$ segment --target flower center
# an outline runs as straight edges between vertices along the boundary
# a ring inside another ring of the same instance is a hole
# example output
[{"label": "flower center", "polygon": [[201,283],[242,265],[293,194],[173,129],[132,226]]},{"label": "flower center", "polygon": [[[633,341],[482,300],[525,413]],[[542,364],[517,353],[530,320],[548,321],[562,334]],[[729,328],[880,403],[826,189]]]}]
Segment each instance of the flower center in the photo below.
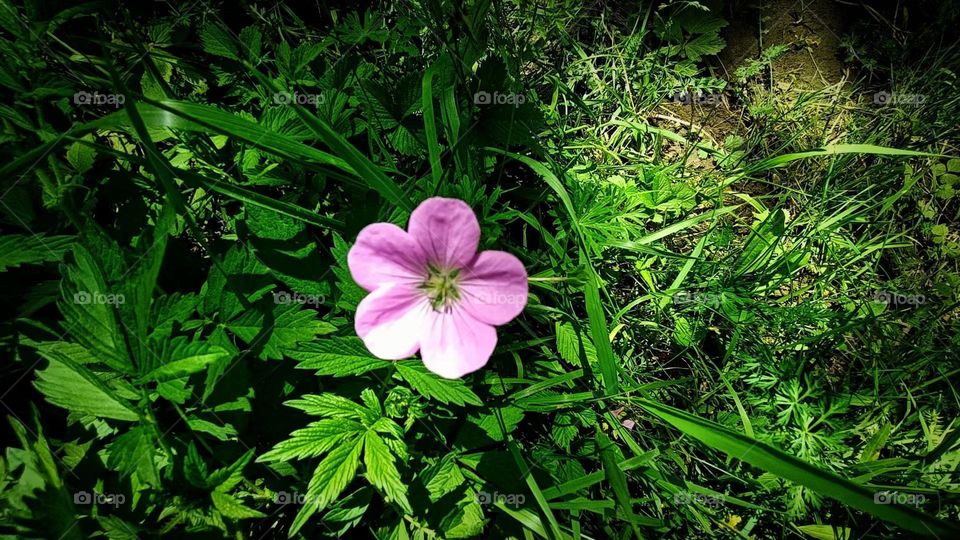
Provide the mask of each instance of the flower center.
[{"label": "flower center", "polygon": [[421,285],[420,288],[425,291],[429,299],[434,310],[438,311],[442,308],[452,306],[459,298],[459,269],[447,270],[441,269],[430,265],[428,268],[428,274],[425,280]]}]

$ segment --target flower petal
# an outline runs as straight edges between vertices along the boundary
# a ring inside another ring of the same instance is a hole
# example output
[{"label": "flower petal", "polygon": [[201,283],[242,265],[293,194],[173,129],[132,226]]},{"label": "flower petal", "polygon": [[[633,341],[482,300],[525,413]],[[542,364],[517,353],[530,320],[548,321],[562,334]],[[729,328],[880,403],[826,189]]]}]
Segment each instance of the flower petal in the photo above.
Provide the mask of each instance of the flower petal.
[{"label": "flower petal", "polygon": [[405,284],[389,284],[377,289],[362,300],[358,306],[355,322],[355,330],[369,351],[378,358],[390,360],[397,360],[411,357],[420,347],[420,337],[422,328],[428,324],[428,316],[433,311],[426,296],[416,288]]},{"label": "flower petal", "polygon": [[420,282],[425,278],[427,259],[414,238],[405,231],[395,225],[387,223],[374,223],[361,230],[354,245],[348,252],[347,260],[349,269],[355,281],[366,290],[372,291],[385,284],[401,282],[406,283]]},{"label": "flower petal", "polygon": [[478,320],[491,325],[503,325],[519,315],[525,307],[528,296],[528,278],[527,273],[521,261],[511,254],[500,251],[485,251],[480,253],[472,265],[465,269],[460,280],[460,305],[471,315]]},{"label": "flower petal", "polygon": [[442,377],[454,379],[479,369],[487,363],[495,347],[497,340],[496,332],[493,327],[475,319],[462,310],[454,309],[444,312],[432,312],[427,319],[427,324],[421,334],[421,355],[426,368]]},{"label": "flower petal", "polygon": [[474,212],[465,202],[457,199],[434,197],[424,201],[411,214],[408,229],[409,233],[419,244],[431,263],[447,269],[456,269],[466,267],[476,255],[480,234],[480,227]]}]

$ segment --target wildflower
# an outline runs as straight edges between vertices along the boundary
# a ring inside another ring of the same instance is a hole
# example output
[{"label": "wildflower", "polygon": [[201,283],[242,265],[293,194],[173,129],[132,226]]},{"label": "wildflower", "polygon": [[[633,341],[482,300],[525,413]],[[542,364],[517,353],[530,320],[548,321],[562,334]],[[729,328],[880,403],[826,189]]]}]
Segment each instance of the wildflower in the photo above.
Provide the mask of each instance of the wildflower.
[{"label": "wildflower", "polygon": [[422,202],[411,214],[407,232],[390,223],[374,223],[362,229],[348,255],[348,266],[355,281],[370,293],[358,306],[355,324],[356,332],[373,355],[383,359],[397,360],[410,357],[419,350],[425,367],[444,378],[457,378],[484,367],[498,342],[494,327],[505,324],[520,314],[526,304],[528,291],[527,273],[521,262],[509,253],[491,250],[477,253],[481,229],[473,212],[462,200],[436,197]]}]

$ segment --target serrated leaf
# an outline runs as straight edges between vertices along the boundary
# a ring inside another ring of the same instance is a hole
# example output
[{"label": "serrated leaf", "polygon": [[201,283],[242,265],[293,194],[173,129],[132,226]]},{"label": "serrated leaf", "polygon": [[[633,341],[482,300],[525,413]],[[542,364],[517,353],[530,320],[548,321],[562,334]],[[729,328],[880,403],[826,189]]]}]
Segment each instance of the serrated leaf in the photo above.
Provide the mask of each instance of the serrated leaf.
[{"label": "serrated leaf", "polygon": [[127,421],[136,421],[139,417],[132,405],[118,397],[101,382],[94,373],[80,366],[51,359],[47,368],[37,372],[38,378],[34,384],[50,403],[74,412],[104,418]]},{"label": "serrated leaf", "polygon": [[329,393],[317,395],[305,395],[298,399],[285,402],[286,405],[300,409],[308,414],[321,416],[331,418],[359,418],[361,415],[362,406],[344,397]]},{"label": "serrated leaf", "polygon": [[426,485],[431,501],[435,503],[439,499],[463,486],[466,481],[454,456],[451,454],[446,456],[433,468],[432,475]]},{"label": "serrated leaf", "polygon": [[239,458],[235,462],[228,466],[217,470],[208,477],[208,485],[215,486],[215,491],[226,493],[231,490],[243,480],[243,468],[250,462],[254,455],[254,450],[250,449]]},{"label": "serrated leaf", "polygon": [[115,306],[127,300],[122,293],[108,289],[99,265],[89,251],[81,245],[75,245],[73,249],[73,264],[65,265],[62,270],[64,277],[61,283],[62,296],[58,305],[66,320],[65,326],[73,337],[93,354],[102,362],[121,372],[129,371],[132,365],[127,353],[124,337],[118,324]]},{"label": "serrated leaf", "polygon": [[315,311],[301,308],[299,304],[281,304],[275,306],[270,317],[260,310],[249,310],[226,325],[228,329],[249,344],[260,349],[259,358],[278,360],[283,358],[283,350],[291,348],[303,341],[312,341],[319,335],[333,332],[337,328],[328,322],[319,320]]},{"label": "serrated leaf", "polygon": [[120,471],[122,477],[136,473],[138,481],[150,486],[158,486],[160,482],[154,461],[154,455],[157,445],[149,429],[137,426],[117,437],[107,448],[108,452],[107,465],[111,468]]},{"label": "serrated leaf", "polygon": [[399,374],[410,386],[414,391],[426,397],[448,404],[464,405],[468,404],[480,406],[483,404],[479,397],[474,393],[460,380],[444,379],[427,370],[420,361],[411,362],[397,362],[396,366]]},{"label": "serrated leaf", "polygon": [[296,517],[290,531],[291,536],[295,535],[311,515],[324,509],[339,496],[356,475],[359,466],[361,453],[363,446],[360,436],[338,445],[318,464],[308,485],[306,496],[306,502]]},{"label": "serrated leaf", "polygon": [[203,29],[200,36],[203,49],[208,53],[233,60],[239,60],[238,52],[232,36],[224,29],[218,25],[214,24],[207,24]]},{"label": "serrated leaf", "polygon": [[198,341],[189,342],[183,337],[165,343],[159,355],[162,364],[143,376],[141,380],[148,381],[161,382],[188,376],[195,373],[205,370],[208,365],[222,358],[228,357],[230,353],[225,348]]},{"label": "serrated leaf", "polygon": [[232,519],[245,519],[266,517],[266,514],[250,508],[246,507],[242,503],[232,496],[215,491],[211,493],[211,499],[215,507],[226,517]]},{"label": "serrated leaf", "polygon": [[556,338],[556,346],[561,358],[570,363],[578,366],[582,364],[580,357],[580,347],[582,343],[586,358],[590,365],[596,364],[597,360],[596,350],[592,342],[588,339],[580,339],[580,336],[571,323],[561,323],[557,322],[555,326]]},{"label": "serrated leaf", "polygon": [[258,462],[285,461],[319,456],[330,450],[349,437],[357,435],[363,431],[363,426],[356,421],[339,418],[330,418],[311,423],[307,427],[294,431],[289,438],[275,445],[273,449],[264,454],[257,459]]},{"label": "serrated leaf", "polygon": [[366,476],[369,482],[385,494],[386,500],[397,503],[405,512],[410,513],[412,510],[406,496],[406,487],[401,478],[395,463],[396,459],[379,435],[372,431],[368,431],[364,437],[364,463],[366,467]]},{"label": "serrated leaf", "polygon": [[235,440],[237,435],[236,429],[232,426],[228,424],[224,425],[219,425],[204,419],[191,416],[187,418],[187,424],[192,431],[206,433],[221,441]]},{"label": "serrated leaf", "polygon": [[361,339],[353,337],[331,337],[324,339],[302,344],[295,349],[288,349],[284,351],[288,356],[298,361],[298,368],[315,370],[318,375],[325,375],[338,377],[360,375],[376,369],[388,368],[392,363],[371,356]]},{"label": "serrated leaf", "polygon": [[[66,157],[69,163],[73,166],[77,173],[82,174],[88,171],[93,165],[96,155],[96,151],[89,146],[80,142],[74,142],[68,149]],[[90,140],[94,139],[89,135],[84,138]]]}]

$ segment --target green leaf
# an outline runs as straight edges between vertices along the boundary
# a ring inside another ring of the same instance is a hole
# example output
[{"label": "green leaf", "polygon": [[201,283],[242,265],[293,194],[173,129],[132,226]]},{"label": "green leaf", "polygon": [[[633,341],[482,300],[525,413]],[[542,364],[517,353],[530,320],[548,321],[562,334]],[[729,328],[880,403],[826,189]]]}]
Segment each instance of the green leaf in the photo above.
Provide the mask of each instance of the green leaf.
[{"label": "green leaf", "polygon": [[187,417],[187,424],[191,430],[195,432],[208,434],[221,441],[236,441],[237,431],[232,425],[228,424],[224,425],[216,424],[210,421],[193,416]]},{"label": "green leaf", "polygon": [[358,285],[353,279],[348,267],[347,260],[347,255],[351,246],[338,234],[333,234],[333,240],[334,246],[331,251],[336,261],[336,265],[331,269],[337,278],[337,288],[340,292],[340,298],[338,299],[337,306],[348,311],[354,311],[361,300],[366,296],[367,292]]},{"label": "green leaf", "polygon": [[585,297],[586,309],[590,324],[590,334],[596,351],[602,377],[604,390],[608,394],[614,394],[619,391],[618,364],[613,352],[609,337],[609,332],[599,293],[599,281],[595,271],[588,263],[586,269],[588,278],[583,289]]},{"label": "green leaf", "polygon": [[210,495],[214,505],[225,517],[238,520],[242,519],[259,518],[268,517],[263,513],[247,507],[231,495],[214,491]]},{"label": "green leaf", "polygon": [[373,370],[390,367],[392,363],[372,356],[359,338],[351,337],[330,337],[325,339],[304,343],[294,349],[285,349],[285,354],[299,362],[297,368],[316,370],[318,375],[323,375],[339,377],[360,375]]},{"label": "green leaf", "polygon": [[239,54],[234,40],[225,29],[218,25],[210,23],[203,28],[200,38],[203,48],[207,52],[211,54],[233,60],[239,60]]},{"label": "green leaf", "polygon": [[556,341],[556,345],[559,355],[566,361],[574,365],[582,365],[580,354],[580,348],[582,343],[584,353],[589,364],[595,364],[597,360],[596,350],[593,344],[589,340],[581,339],[580,333],[576,331],[571,323],[563,323],[557,322],[555,325]]},{"label": "green leaf", "polygon": [[676,343],[684,347],[689,347],[693,342],[695,333],[689,320],[683,317],[678,317],[675,322],[675,326],[673,334],[673,337]]},{"label": "green leaf", "polygon": [[337,330],[332,324],[318,319],[315,311],[301,308],[299,304],[280,304],[275,306],[269,318],[262,310],[249,310],[226,325],[228,329],[253,347],[260,347],[259,358],[279,360],[283,358],[283,351],[295,346],[300,342],[314,340],[317,335],[329,333]]},{"label": "green leaf", "polygon": [[479,397],[466,387],[462,380],[456,380],[444,379],[429,371],[418,361],[402,361],[396,363],[398,373],[410,386],[416,392],[426,397],[448,404],[452,403],[461,406],[468,404],[480,406],[483,404]]},{"label": "green leaf", "polygon": [[428,474],[429,479],[425,485],[429,493],[430,501],[435,503],[444,496],[459,489],[467,481],[461,471],[454,454],[448,454],[437,463]]},{"label": "green leaf", "polygon": [[305,496],[306,502],[296,517],[289,533],[291,537],[297,533],[311,515],[326,508],[339,496],[356,475],[363,446],[361,436],[338,444],[318,465],[309,483]]},{"label": "green leaf", "polygon": [[368,431],[364,438],[364,463],[366,467],[366,476],[369,482],[384,493],[388,502],[395,502],[408,514],[412,512],[411,508],[406,496],[406,486],[402,481],[396,466],[396,459],[379,435],[372,431]]},{"label": "green leaf", "polygon": [[598,432],[596,436],[597,445],[599,449],[605,477],[612,488],[618,506],[631,525],[636,538],[643,539],[633,510],[627,482],[627,478],[624,472],[620,467],[620,463],[624,460],[619,450],[604,433]]},{"label": "green leaf", "polygon": [[[67,160],[80,175],[90,170],[93,166],[93,161],[97,154],[95,150],[89,146],[78,141],[70,145],[70,148],[67,149]],[[92,139],[93,137],[88,134],[87,138]]]},{"label": "green leaf", "polygon": [[138,482],[151,486],[160,486],[160,481],[154,461],[157,444],[149,427],[138,426],[117,437],[107,448],[108,453],[107,464],[110,468],[120,471],[123,477],[136,474]]},{"label": "green leaf", "polygon": [[779,243],[785,231],[785,225],[786,213],[781,209],[777,209],[769,214],[763,221],[753,228],[738,260],[734,266],[734,274],[738,276],[755,271],[759,268],[768,260]]},{"label": "green leaf", "polygon": [[835,527],[830,525],[824,524],[819,525],[815,524],[799,526],[796,528],[806,535],[817,540],[851,540],[853,536],[850,528],[842,527]]},{"label": "green leaf", "polygon": [[207,280],[201,292],[203,300],[199,306],[201,313],[211,316],[219,314],[219,321],[227,321],[244,312],[253,303],[263,297],[265,293],[275,287],[275,282],[264,265],[258,261],[247,248],[235,245],[228,251],[219,268],[215,266],[211,268]]},{"label": "green leaf", "polygon": [[139,419],[136,409],[126,401],[116,396],[94,373],[79,365],[51,359],[46,369],[37,372],[38,378],[34,384],[49,402],[72,412],[104,418],[127,421],[135,421]]},{"label": "green leaf", "polygon": [[185,377],[204,370],[209,364],[230,355],[226,349],[199,341],[188,341],[183,337],[178,337],[171,341],[165,341],[159,354],[161,365],[143,376],[141,380],[160,382]]},{"label": "green leaf", "polygon": [[361,418],[364,407],[351,400],[335,394],[328,393],[317,395],[304,395],[299,399],[287,401],[283,404],[302,410],[308,414],[332,418]]},{"label": "green leaf", "polygon": [[330,418],[313,422],[306,427],[293,432],[289,438],[279,443],[271,450],[261,456],[256,460],[260,462],[287,461],[320,456],[341,444],[346,439],[363,432],[363,426],[358,422],[341,418]]},{"label": "green leaf", "polygon": [[[942,157],[938,154],[866,144],[835,144],[812,150],[787,154],[764,159],[745,167],[743,172],[734,178],[752,175],[765,171],[785,166],[794,161],[814,157],[849,154],[861,154],[891,156],[924,157]],[[724,183],[730,183],[729,179]]]},{"label": "green leaf", "polygon": [[98,263],[87,249],[77,243],[73,250],[74,264],[65,265],[62,271],[64,277],[61,283],[62,297],[59,304],[61,311],[66,319],[65,326],[76,341],[84,346],[102,362],[121,372],[128,372],[133,367],[128,355],[123,335],[118,324],[115,306],[126,301],[125,295],[119,291],[108,288]]}]

